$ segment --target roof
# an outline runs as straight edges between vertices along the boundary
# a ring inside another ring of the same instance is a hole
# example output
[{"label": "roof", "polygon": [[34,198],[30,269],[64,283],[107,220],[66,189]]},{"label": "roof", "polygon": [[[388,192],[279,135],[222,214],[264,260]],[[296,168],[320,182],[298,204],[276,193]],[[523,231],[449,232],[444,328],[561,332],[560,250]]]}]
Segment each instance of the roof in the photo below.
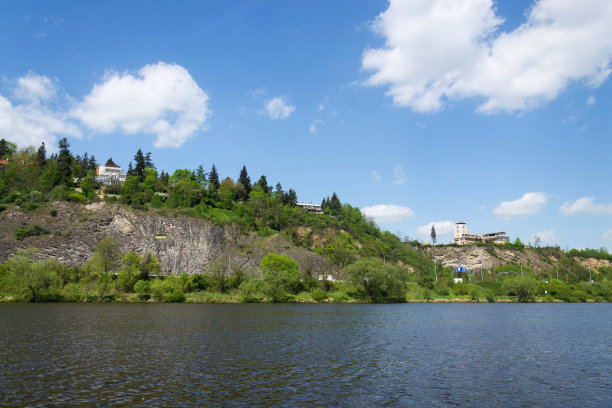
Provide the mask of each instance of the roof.
[{"label": "roof", "polygon": [[106,162],[105,167],[110,167],[121,168],[117,164],[113,162],[112,157]]}]

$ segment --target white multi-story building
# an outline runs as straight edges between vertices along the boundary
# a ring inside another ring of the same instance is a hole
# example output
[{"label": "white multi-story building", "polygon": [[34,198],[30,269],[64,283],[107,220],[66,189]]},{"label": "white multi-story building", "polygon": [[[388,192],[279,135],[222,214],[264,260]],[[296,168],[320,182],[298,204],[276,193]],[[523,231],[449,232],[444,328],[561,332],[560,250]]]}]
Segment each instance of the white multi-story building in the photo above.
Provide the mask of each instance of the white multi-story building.
[{"label": "white multi-story building", "polygon": [[474,243],[479,241],[487,243],[491,242],[493,243],[502,244],[509,241],[508,235],[504,232],[500,232],[481,234],[468,234],[466,224],[465,222],[456,222],[454,229],[454,235],[452,241],[453,244],[457,244],[461,245],[465,244]]},{"label": "white multi-story building", "polygon": [[116,182],[123,183],[126,178],[126,174],[121,172],[121,167],[114,163],[111,157],[104,166],[99,166],[96,172],[96,180],[106,185]]},{"label": "white multi-story building", "polygon": [[323,212],[322,207],[320,204],[309,203],[305,203],[301,202],[303,203],[296,203],[296,206],[303,208],[310,212],[318,213],[322,213]]}]

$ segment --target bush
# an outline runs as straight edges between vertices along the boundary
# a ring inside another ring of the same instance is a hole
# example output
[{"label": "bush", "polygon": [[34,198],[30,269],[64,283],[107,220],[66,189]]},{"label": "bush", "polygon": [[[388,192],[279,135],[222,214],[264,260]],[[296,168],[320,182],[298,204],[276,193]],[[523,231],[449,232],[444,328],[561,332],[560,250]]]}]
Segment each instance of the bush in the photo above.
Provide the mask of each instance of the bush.
[{"label": "bush", "polygon": [[22,240],[29,236],[38,236],[44,234],[49,234],[49,231],[45,228],[36,224],[34,224],[28,227],[17,229],[14,232],[15,238],[18,240]]},{"label": "bush", "polygon": [[165,294],[173,292],[175,290],[174,285],[171,279],[172,278],[168,278],[163,280],[159,279],[152,280],[150,284],[151,296],[154,300],[158,301],[162,301]]},{"label": "bush", "polygon": [[244,302],[251,303],[259,301],[259,299],[256,295],[261,291],[261,281],[257,280],[248,280],[243,282],[239,285],[239,289],[241,293],[241,300]]},{"label": "bush", "polygon": [[176,303],[185,302],[186,298],[185,294],[182,291],[178,290],[171,291],[173,292],[163,294],[162,298],[163,302],[168,303]]},{"label": "bush", "polygon": [[50,209],[50,216],[55,217],[57,216],[57,211],[56,209],[52,209],[51,211]]},{"label": "bush", "polygon": [[26,202],[25,209],[28,211],[32,211],[38,208],[38,204],[30,202],[28,202],[27,204]]},{"label": "bush", "polygon": [[311,296],[315,301],[320,302],[324,300],[328,297],[327,293],[323,290],[319,288],[316,288],[310,292]]},{"label": "bush", "polygon": [[71,202],[82,203],[87,201],[86,197],[76,192],[70,192],[65,195],[65,200]]},{"label": "bush", "polygon": [[151,289],[148,281],[140,280],[134,285],[134,291],[138,294],[138,298],[141,300],[148,300],[150,297],[150,293]]}]

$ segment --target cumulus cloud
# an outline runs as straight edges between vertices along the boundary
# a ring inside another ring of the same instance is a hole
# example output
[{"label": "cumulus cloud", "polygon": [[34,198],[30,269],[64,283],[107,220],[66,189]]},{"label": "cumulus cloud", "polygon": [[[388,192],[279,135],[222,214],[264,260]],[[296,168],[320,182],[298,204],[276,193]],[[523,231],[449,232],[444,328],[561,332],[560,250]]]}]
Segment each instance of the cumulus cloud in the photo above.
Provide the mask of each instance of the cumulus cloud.
[{"label": "cumulus cloud", "polygon": [[548,246],[549,245],[553,245],[558,243],[558,238],[555,229],[550,229],[542,231],[532,234],[528,239],[528,241],[535,245],[536,237],[540,239],[540,245]]},{"label": "cumulus cloud", "polygon": [[362,208],[361,212],[365,215],[373,218],[376,222],[383,223],[395,223],[400,222],[415,215],[414,211],[407,207],[390,204],[377,204],[379,205],[370,206]]},{"label": "cumulus cloud", "polygon": [[322,120],[318,119],[314,121],[313,121],[309,127],[310,134],[311,133],[316,133],[318,130],[318,126],[323,124],[325,122]]},{"label": "cumulus cloud", "polygon": [[597,215],[612,215],[612,203],[608,204],[600,204],[594,203],[596,197],[584,197],[573,201],[575,202],[568,201],[562,204],[560,208],[561,214],[568,215],[583,213]]},{"label": "cumulus cloud", "polygon": [[513,201],[505,201],[503,202],[493,210],[493,213],[503,218],[509,219],[518,216],[522,216],[533,215],[540,211],[546,204],[549,198],[548,194],[541,192],[529,192],[531,193],[526,193],[520,198]]},{"label": "cumulus cloud", "polygon": [[417,227],[417,235],[429,237],[431,234],[432,225],[435,227],[436,235],[437,237],[442,236],[449,235],[453,234],[454,224],[450,219],[445,221],[433,221],[423,226]]},{"label": "cumulus cloud", "polygon": [[397,185],[401,185],[406,183],[407,180],[405,172],[403,168],[400,164],[397,164],[394,168],[394,179],[392,183]]},{"label": "cumulus cloud", "polygon": [[197,84],[185,68],[179,65],[161,62],[144,66],[136,74],[111,72],[106,75],[101,83],[96,84],[89,95],[70,112],[71,116],[78,119],[87,127],[98,133],[110,133],[119,131],[126,134],[147,133],[155,135],[154,145],[159,148],[170,147],[179,147],[197,132],[206,128],[206,121],[211,113],[208,107],[208,96]]},{"label": "cumulus cloud", "polygon": [[555,98],[571,81],[583,81],[594,88],[601,85],[609,75],[612,56],[612,3],[598,0],[536,0],[526,14],[526,22],[510,32],[500,32],[503,19],[496,15],[493,0],[390,0],[389,8],[378,16],[372,29],[386,39],[383,47],[365,50],[362,59],[363,69],[374,72],[367,81],[368,85],[389,86],[388,93],[397,105],[409,107],[418,112],[434,111],[442,107],[445,99],[456,100],[473,97],[485,99],[477,110],[488,113],[500,111],[523,111]]},{"label": "cumulus cloud", "polygon": [[290,104],[286,101],[284,97],[275,97],[267,102],[265,106],[266,112],[271,119],[285,119],[290,116],[296,107]]},{"label": "cumulus cloud", "polygon": [[47,147],[47,151],[52,152],[56,151],[57,136],[81,137],[81,133],[77,126],[69,121],[61,110],[62,101],[57,101],[57,90],[55,84],[49,78],[31,73],[18,79],[12,93],[17,102],[13,102],[0,94],[0,137],[13,142],[22,147],[31,145],[36,147],[44,142]]},{"label": "cumulus cloud", "polygon": [[56,85],[47,77],[38,75],[31,72],[25,76],[18,79],[14,94],[17,99],[33,103],[39,103],[42,101],[48,100],[56,96]]}]

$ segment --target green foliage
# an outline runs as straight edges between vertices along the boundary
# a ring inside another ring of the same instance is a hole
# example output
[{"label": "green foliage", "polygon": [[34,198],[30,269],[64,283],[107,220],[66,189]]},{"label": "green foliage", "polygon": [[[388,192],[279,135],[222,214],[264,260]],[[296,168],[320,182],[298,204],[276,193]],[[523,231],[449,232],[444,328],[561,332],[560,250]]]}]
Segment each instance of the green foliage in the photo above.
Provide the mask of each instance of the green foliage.
[{"label": "green foliage", "polygon": [[319,288],[316,288],[310,292],[311,297],[316,301],[318,302],[322,302],[323,300],[327,299],[328,295],[325,291]]},{"label": "green foliage", "polygon": [[519,277],[505,280],[502,286],[503,288],[509,296],[516,296],[519,302],[526,302],[533,301],[535,297],[538,286],[538,282],[534,279],[528,278],[517,278]]},{"label": "green foliage", "polygon": [[612,254],[608,253],[608,251],[604,248],[600,248],[599,250],[586,248],[588,249],[573,249],[567,252],[566,256],[571,257],[592,258],[611,261],[612,263]]},{"label": "green foliage", "polygon": [[24,228],[19,228],[14,231],[15,238],[18,240],[22,240],[27,237],[32,236],[39,236],[45,234],[49,234],[49,230],[44,227],[35,224]]},{"label": "green foliage", "polygon": [[15,286],[29,293],[29,300],[33,302],[37,301],[42,291],[55,287],[59,287],[60,283],[60,279],[57,272],[59,266],[57,261],[53,260],[40,261],[34,262],[33,259],[37,251],[34,247],[28,249],[19,251],[9,258],[5,266]]},{"label": "green foliage", "polygon": [[157,301],[163,301],[165,295],[175,292],[177,289],[175,288],[173,280],[170,277],[165,279],[155,279],[150,282],[151,297]]},{"label": "green foliage", "polygon": [[239,287],[240,292],[242,301],[248,303],[258,302],[260,298],[256,295],[263,290],[263,286],[261,281],[253,279],[254,280],[247,280],[241,283]]},{"label": "green foliage", "polygon": [[268,253],[261,261],[259,265],[263,272],[264,290],[264,294],[275,302],[286,300],[288,293],[298,294],[300,287],[300,281],[301,275],[298,262],[286,256],[273,253]]},{"label": "green foliage", "polygon": [[149,299],[151,290],[149,282],[144,280],[138,280],[134,286],[134,290],[137,294],[140,300],[145,300]]},{"label": "green foliage", "polygon": [[407,272],[402,268],[392,265],[384,263],[379,259],[375,258],[362,258],[346,268],[348,280],[356,286],[361,288],[362,292],[366,299],[374,302],[389,301],[405,301],[406,290],[405,281],[407,277]]},{"label": "green foliage", "polygon": [[114,271],[118,267],[121,256],[118,243],[113,237],[107,237],[99,242],[96,246],[94,256],[94,262],[98,263],[102,272],[107,273]]},{"label": "green foliage", "polygon": [[121,266],[118,273],[118,280],[119,289],[125,292],[134,292],[134,285],[138,280],[141,267],[141,258],[135,251],[131,251],[124,255],[121,261]]},{"label": "green foliage", "polygon": [[164,293],[162,297],[162,301],[166,303],[176,303],[185,302],[186,298],[185,294],[181,291],[179,290],[175,290],[173,291],[168,293]]}]

